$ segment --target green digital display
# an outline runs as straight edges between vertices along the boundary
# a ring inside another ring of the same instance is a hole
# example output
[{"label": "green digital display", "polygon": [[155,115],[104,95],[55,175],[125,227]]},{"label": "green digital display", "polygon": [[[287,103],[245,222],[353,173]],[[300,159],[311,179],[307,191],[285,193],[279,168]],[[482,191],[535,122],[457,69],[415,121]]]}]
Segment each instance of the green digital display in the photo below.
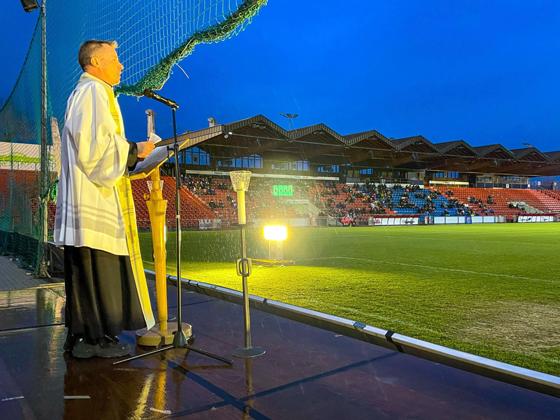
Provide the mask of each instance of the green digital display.
[{"label": "green digital display", "polygon": [[273,185],[272,188],[272,195],[276,197],[292,197],[294,192],[293,191],[293,185]]}]

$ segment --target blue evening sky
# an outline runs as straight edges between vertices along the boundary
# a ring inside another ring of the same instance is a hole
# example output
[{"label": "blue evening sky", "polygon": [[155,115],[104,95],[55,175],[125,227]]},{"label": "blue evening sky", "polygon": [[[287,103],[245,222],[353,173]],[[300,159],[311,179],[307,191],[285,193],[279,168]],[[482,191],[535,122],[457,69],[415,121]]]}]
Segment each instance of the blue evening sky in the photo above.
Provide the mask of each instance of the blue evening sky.
[{"label": "blue evening sky", "polygon": [[[394,0],[390,1],[324,0],[270,0],[250,26],[238,36],[219,44],[198,46],[194,53],[181,63],[190,78],[177,69],[161,93],[177,100],[181,105],[178,115],[179,131],[204,128],[210,115],[222,123],[263,114],[288,129],[288,124],[280,113],[298,113],[295,128],[323,122],[343,135],[375,128],[387,136],[396,138],[420,134],[435,142],[463,139],[474,145],[501,143],[511,148],[522,148],[524,143],[530,143],[545,151],[559,150],[560,128],[560,2],[555,0]],[[0,23],[0,36],[2,40],[0,102],[9,94],[23,60],[37,15],[23,13],[19,0],[3,1]],[[129,138],[137,140],[145,136],[145,108],[156,109],[158,130],[164,137],[172,134],[168,112],[147,99],[120,98]]]}]

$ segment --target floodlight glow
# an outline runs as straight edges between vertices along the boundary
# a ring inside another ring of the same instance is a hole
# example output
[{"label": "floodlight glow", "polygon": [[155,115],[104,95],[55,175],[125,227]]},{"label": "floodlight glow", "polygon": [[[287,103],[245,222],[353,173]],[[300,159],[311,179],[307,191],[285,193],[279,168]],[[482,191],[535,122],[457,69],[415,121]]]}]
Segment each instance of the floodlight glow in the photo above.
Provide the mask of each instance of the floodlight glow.
[{"label": "floodlight glow", "polygon": [[283,241],[287,239],[287,227],[282,225],[269,225],[264,227],[264,236],[266,240],[275,241]]}]

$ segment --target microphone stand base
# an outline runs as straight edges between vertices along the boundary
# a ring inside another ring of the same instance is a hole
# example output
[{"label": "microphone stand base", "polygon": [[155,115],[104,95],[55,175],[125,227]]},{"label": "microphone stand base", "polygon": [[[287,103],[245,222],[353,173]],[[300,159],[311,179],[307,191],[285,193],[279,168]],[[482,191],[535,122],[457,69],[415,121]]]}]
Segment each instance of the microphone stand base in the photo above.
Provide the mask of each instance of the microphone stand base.
[{"label": "microphone stand base", "polygon": [[247,348],[239,348],[233,351],[232,355],[235,357],[239,358],[248,359],[257,357],[265,354],[266,352],[263,348],[259,347],[251,347]]},{"label": "microphone stand base", "polygon": [[[191,329],[191,333],[188,337],[185,333],[185,329],[181,329],[180,331],[176,331],[174,335],[173,344],[174,347],[177,348],[186,347],[189,343],[189,339],[192,335],[192,331]],[[182,325],[185,326],[184,322]]]},{"label": "microphone stand base", "polygon": [[[149,347],[157,347],[161,345],[169,345],[173,343],[174,337],[177,330],[177,324],[169,321],[164,329],[159,322],[149,330],[146,329],[136,330],[136,340],[138,345]],[[192,326],[187,323],[182,323],[183,334],[188,338],[192,336]]]}]

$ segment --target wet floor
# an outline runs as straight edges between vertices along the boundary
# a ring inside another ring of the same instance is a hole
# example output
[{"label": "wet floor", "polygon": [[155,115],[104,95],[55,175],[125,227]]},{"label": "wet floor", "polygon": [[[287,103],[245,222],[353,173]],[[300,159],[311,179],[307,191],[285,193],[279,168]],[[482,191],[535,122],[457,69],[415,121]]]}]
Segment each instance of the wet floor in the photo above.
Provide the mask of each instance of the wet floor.
[{"label": "wet floor", "polygon": [[[249,361],[235,359],[232,367],[211,358],[183,349],[176,349],[116,366],[108,359],[75,360],[62,352],[65,335],[63,324],[64,298],[62,285],[44,287],[0,293],[0,417],[8,419],[124,419],[197,418],[226,419],[247,418],[300,419],[447,418],[560,418],[560,400],[552,397],[400,353],[256,310],[252,311],[254,344],[266,348],[266,355]],[[242,307],[238,305],[191,292],[184,292],[183,319],[193,325],[196,347],[226,357],[243,343]],[[122,339],[134,343],[133,334],[127,334]],[[176,289],[169,287],[170,301]],[[171,302],[170,313],[174,316],[175,310]],[[136,348],[139,353],[147,350]]]}]

